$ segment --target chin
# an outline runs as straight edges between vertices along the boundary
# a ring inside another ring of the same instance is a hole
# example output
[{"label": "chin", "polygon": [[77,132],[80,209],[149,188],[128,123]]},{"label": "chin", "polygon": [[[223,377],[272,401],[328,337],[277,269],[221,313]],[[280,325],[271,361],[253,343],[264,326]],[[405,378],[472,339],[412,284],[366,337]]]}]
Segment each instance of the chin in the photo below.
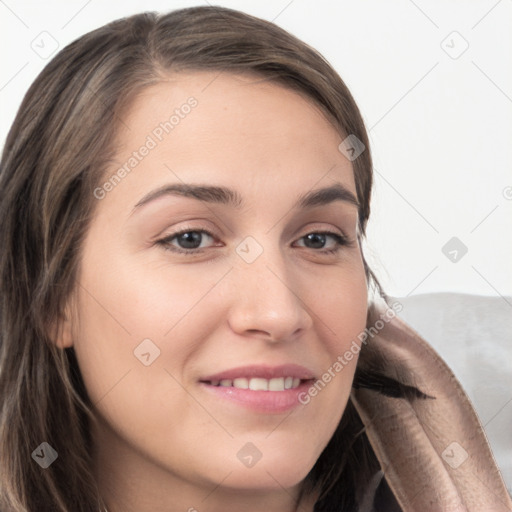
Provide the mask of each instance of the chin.
[{"label": "chin", "polygon": [[290,489],[298,485],[305,479],[311,468],[296,468],[284,463],[278,466],[255,468],[248,470],[242,470],[238,468],[231,473],[224,483],[228,487],[234,490],[241,491],[280,491],[283,489]]},{"label": "chin", "polygon": [[284,450],[282,446],[273,448],[268,442],[266,447],[262,447],[261,459],[250,461],[248,456],[246,466],[243,461],[244,454],[251,452],[252,447],[244,443],[245,451],[241,451],[241,461],[230,459],[223,467],[219,467],[212,474],[214,480],[218,483],[219,475],[229,475],[223,483],[228,487],[240,490],[254,490],[267,491],[287,489],[298,485],[305,479],[315,463],[319,454],[313,453],[304,453],[303,446],[294,446],[289,450]]}]

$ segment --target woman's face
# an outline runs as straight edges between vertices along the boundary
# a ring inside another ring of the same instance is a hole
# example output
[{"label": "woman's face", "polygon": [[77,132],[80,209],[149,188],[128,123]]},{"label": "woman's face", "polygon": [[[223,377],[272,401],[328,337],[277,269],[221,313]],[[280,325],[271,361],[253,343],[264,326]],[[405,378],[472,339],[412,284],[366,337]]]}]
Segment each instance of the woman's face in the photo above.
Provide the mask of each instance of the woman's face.
[{"label": "woman's face", "polygon": [[[337,148],[343,139],[311,102],[291,90],[255,78],[195,71],[145,89],[121,119],[116,158],[96,192],[96,213],[84,242],[74,312],[67,341],[74,345],[86,388],[102,422],[94,431],[100,480],[116,504],[164,507],[164,492],[173,496],[172,503],[207,511],[227,496],[234,500],[268,493],[269,505],[293,496],[333,434],[348,399],[358,356],[335,366],[366,325],[367,287],[357,235],[358,208],[349,198],[357,196],[351,163]],[[323,382],[316,394],[307,391],[318,378]]]}]

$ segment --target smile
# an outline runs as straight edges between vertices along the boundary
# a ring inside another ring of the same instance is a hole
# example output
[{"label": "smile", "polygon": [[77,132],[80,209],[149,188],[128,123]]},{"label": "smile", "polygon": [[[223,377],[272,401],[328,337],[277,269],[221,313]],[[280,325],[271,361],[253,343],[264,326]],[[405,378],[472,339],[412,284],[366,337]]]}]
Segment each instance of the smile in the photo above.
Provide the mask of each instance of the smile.
[{"label": "smile", "polygon": [[207,383],[213,386],[230,387],[241,389],[247,389],[255,391],[282,391],[299,387],[301,379],[289,376],[287,377],[281,377],[268,379],[256,377],[247,379],[249,378],[240,377],[242,378],[215,380]]},{"label": "smile", "polygon": [[294,364],[285,364],[278,366],[254,365],[235,368],[202,378],[199,383],[207,394],[218,399],[222,399],[222,403],[227,403],[236,408],[240,407],[255,412],[269,414],[277,414],[286,412],[301,405],[298,398],[300,394],[308,390],[316,378],[314,373],[306,367]]}]

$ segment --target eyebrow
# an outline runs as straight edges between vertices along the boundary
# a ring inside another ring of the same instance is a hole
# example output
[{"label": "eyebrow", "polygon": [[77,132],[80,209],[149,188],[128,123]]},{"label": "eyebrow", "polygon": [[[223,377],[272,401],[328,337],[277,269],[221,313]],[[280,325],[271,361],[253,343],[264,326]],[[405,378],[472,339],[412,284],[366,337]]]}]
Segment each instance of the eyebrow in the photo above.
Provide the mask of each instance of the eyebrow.
[{"label": "eyebrow", "polygon": [[[164,196],[179,196],[192,198],[209,203],[223,204],[240,210],[245,205],[242,196],[236,191],[227,187],[206,185],[196,185],[180,183],[176,184],[165,185],[148,193],[133,207],[132,214],[140,208],[153,201]],[[351,191],[342,184],[338,183],[328,187],[312,190],[299,197],[294,206],[305,209],[328,204],[337,201],[341,201],[355,206],[359,209],[359,202]]]}]

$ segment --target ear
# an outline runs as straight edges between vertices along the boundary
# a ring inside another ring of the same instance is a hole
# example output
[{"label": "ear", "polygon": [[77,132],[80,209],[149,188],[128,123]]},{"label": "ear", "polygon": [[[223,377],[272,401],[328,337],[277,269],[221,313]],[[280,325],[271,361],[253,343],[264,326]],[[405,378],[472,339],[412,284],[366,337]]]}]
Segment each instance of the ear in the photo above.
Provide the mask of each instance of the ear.
[{"label": "ear", "polygon": [[58,347],[63,349],[73,346],[72,314],[69,307],[66,307],[65,311],[60,315],[58,320],[51,325],[49,331],[50,340]]}]

